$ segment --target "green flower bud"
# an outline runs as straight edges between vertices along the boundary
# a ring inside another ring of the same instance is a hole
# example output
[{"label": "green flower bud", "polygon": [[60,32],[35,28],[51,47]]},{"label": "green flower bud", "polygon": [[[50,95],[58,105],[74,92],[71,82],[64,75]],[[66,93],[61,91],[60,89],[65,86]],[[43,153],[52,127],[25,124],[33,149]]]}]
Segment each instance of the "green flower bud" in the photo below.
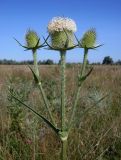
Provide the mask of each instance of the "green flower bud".
[{"label": "green flower bud", "polygon": [[83,36],[81,40],[81,45],[84,49],[86,47],[87,48],[94,47],[96,40],[96,33],[95,29],[91,29],[87,31]]},{"label": "green flower bud", "polygon": [[[36,32],[32,30],[28,30],[25,36],[26,42],[27,47],[29,48],[33,48],[37,45],[39,38],[39,37]],[[39,47],[39,44],[38,45]]]}]

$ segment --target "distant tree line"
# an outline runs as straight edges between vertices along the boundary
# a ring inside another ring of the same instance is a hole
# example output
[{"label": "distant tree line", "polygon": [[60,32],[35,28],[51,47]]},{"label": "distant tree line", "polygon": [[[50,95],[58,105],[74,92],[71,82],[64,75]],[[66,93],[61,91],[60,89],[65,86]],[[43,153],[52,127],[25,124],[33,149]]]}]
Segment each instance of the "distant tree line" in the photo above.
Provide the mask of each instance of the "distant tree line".
[{"label": "distant tree line", "polygon": [[115,63],[113,60],[110,56],[106,56],[106,58],[105,56],[101,64],[100,62],[95,63],[91,63],[97,65],[102,65],[100,64],[105,65],[121,65],[121,60],[117,60]]},{"label": "distant tree line", "polygon": [[[0,65],[29,65],[27,64],[32,65],[33,63],[33,61],[32,60],[20,61],[11,60],[3,59],[4,60],[0,60]],[[42,64],[46,65],[50,65],[54,64],[53,60],[49,59],[48,60],[40,61],[38,61],[39,66],[40,65]]]},{"label": "distant tree line", "polygon": [[[29,65],[27,64],[32,65],[33,63],[33,61],[32,60],[20,61],[11,60],[3,59],[4,60],[0,60],[0,65]],[[121,65],[121,60],[119,60],[115,62],[113,60],[110,56],[106,56],[106,58],[105,56],[101,64],[101,62],[90,63],[88,60],[88,64],[101,65]],[[48,60],[38,61],[39,66],[40,65],[52,65],[57,63],[53,63],[55,62],[54,61],[50,59],[46,59]],[[69,66],[73,64],[79,64],[77,63],[67,63],[68,67]],[[58,63],[59,64],[60,64],[60,60]]]},{"label": "distant tree line", "polygon": [[111,65],[116,64],[117,65],[121,65],[121,60],[119,60],[115,62],[113,60],[110,56],[105,56],[107,57],[104,57],[102,64],[104,64],[109,65],[107,64]]}]

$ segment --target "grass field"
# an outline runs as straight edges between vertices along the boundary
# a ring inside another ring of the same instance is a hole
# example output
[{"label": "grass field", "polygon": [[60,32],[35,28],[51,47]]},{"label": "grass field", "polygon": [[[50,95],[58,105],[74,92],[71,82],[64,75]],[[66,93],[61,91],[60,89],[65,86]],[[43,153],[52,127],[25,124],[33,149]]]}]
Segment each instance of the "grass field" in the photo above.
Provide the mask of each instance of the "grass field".
[{"label": "grass field", "polygon": [[[81,90],[75,120],[75,125],[72,130],[69,137],[68,158],[70,160],[121,160],[121,66],[101,66],[94,66],[94,69],[92,73],[84,83]],[[44,104],[38,90],[33,82],[32,74],[27,66],[0,65],[0,160],[60,160],[60,143],[54,133],[39,119],[35,115],[13,99],[9,94],[8,87],[12,88],[16,95],[20,97],[22,101],[34,108],[38,113],[40,112],[48,117]],[[60,77],[59,78],[60,73],[59,66],[55,65],[51,66],[40,66],[40,73],[42,78],[43,86],[47,94],[47,97],[50,102],[51,109],[55,118],[58,123],[58,127],[60,124]],[[66,91],[67,95],[66,100],[66,112],[67,118],[70,118],[71,108],[73,102],[77,79],[76,77],[79,71],[79,67],[77,65],[73,66],[68,66],[66,71],[67,79],[66,81],[67,85]],[[97,103],[100,99],[100,103]]]}]

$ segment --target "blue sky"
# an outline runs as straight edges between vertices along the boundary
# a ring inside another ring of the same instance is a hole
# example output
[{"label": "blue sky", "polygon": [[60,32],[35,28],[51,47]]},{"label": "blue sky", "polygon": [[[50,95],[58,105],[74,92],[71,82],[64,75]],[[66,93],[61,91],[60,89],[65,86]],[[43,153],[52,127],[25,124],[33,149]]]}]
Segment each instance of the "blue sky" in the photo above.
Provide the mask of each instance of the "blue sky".
[{"label": "blue sky", "polygon": [[[97,44],[104,43],[104,46],[100,48],[95,51],[91,51],[89,54],[89,61],[94,62],[102,61],[104,57],[108,55],[112,57],[115,61],[121,58],[121,0],[88,0],[84,1],[78,0],[47,0],[43,1],[39,0],[0,0],[0,59],[7,59],[20,60],[18,61],[25,60],[31,60],[32,58],[31,52],[25,52],[13,39],[15,36],[20,42],[25,43],[24,37],[27,29],[29,28],[33,29],[39,33],[40,37],[47,36],[47,26],[48,22],[52,19],[52,17],[58,16],[62,16],[69,17],[75,20],[77,24],[78,29],[76,34],[78,38],[82,38],[81,37],[85,31],[92,27],[96,28],[98,36],[97,40]],[[53,59],[55,61],[59,61],[59,53],[42,49],[38,52],[38,56],[39,60]],[[83,50],[77,49],[67,53],[67,61],[74,62],[78,62],[82,61]]]}]

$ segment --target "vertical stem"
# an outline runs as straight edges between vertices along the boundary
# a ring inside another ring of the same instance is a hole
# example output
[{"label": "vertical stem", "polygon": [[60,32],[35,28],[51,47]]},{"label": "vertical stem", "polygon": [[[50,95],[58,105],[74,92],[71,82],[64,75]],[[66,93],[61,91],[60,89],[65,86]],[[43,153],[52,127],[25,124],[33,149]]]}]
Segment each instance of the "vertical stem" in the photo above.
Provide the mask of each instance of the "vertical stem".
[{"label": "vertical stem", "polygon": [[34,64],[34,70],[36,74],[37,77],[39,77],[39,72],[37,60],[37,54],[36,50],[31,51],[33,52],[33,56]]},{"label": "vertical stem", "polygon": [[67,160],[67,140],[63,140],[65,141],[62,141],[62,149],[61,156],[61,160]]},{"label": "vertical stem", "polygon": [[60,52],[61,58],[61,126],[62,140],[61,138],[62,145],[61,156],[61,160],[66,160],[67,158],[67,135],[65,134],[66,130],[65,119],[65,111],[66,113],[65,106],[65,96],[66,98],[65,89],[65,71],[66,63],[65,61],[66,51],[62,51]]},{"label": "vertical stem", "polygon": [[62,133],[65,129],[65,58],[66,52],[64,51],[62,51],[60,52],[61,56],[61,125]]},{"label": "vertical stem", "polygon": [[82,68],[80,75],[81,76],[83,76],[84,75],[87,62],[88,49],[85,48],[84,51],[84,55]]}]

